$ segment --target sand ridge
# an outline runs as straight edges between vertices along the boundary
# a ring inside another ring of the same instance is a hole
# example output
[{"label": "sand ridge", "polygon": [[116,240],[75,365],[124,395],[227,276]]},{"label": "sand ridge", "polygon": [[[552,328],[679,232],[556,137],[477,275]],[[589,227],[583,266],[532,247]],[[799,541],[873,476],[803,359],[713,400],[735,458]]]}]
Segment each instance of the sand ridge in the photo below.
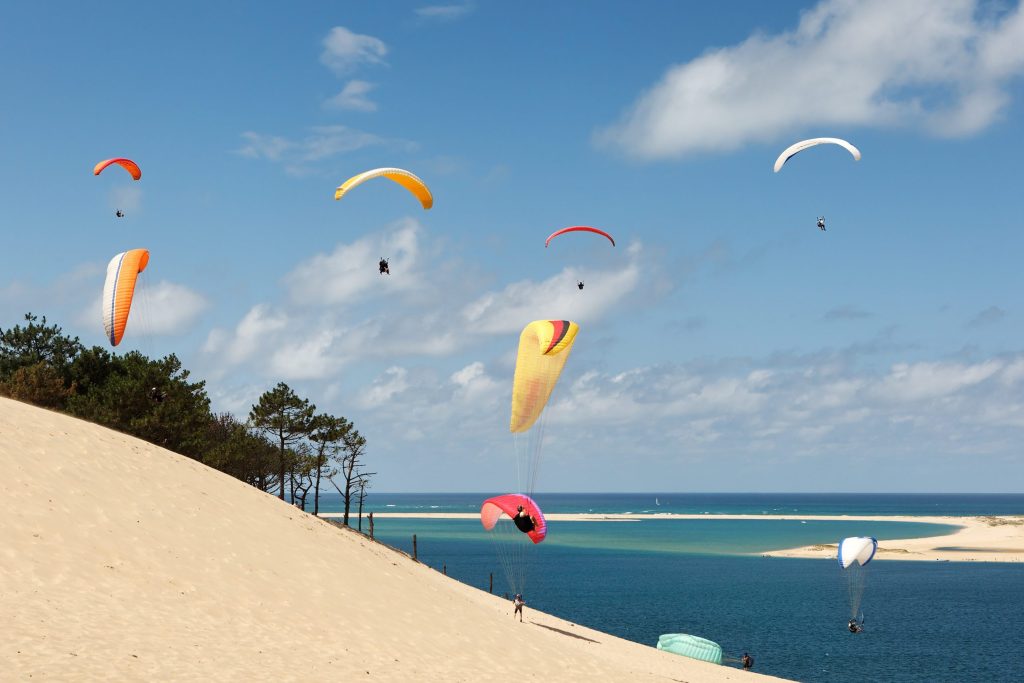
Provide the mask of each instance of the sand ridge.
[{"label": "sand ridge", "polygon": [[498,681],[690,681],[782,680],[682,658],[527,609],[527,624],[513,620],[510,602],[463,584],[355,532],[342,530],[204,465],[129,436],[53,412],[0,398],[0,479],[8,489],[0,504],[0,621],[6,627],[0,650],[5,680],[94,681],[212,680],[225,681]]}]

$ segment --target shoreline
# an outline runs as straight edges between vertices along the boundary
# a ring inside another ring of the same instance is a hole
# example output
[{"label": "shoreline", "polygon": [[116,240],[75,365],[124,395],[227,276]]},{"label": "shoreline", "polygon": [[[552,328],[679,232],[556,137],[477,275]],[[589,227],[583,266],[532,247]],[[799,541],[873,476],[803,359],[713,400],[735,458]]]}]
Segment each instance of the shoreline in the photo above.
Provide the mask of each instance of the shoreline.
[{"label": "shoreline", "polygon": [[[829,515],[686,514],[666,513],[646,514],[554,513],[544,516],[550,521],[589,522],[596,521],[626,522],[653,519],[701,520],[836,521],[926,523],[956,526],[958,530],[944,535],[879,541],[875,559],[914,561],[995,562],[1024,563],[1024,515],[1006,516],[887,516]],[[834,543],[790,548],[774,549],[758,553],[762,557],[836,559],[837,548]],[[479,519],[477,513],[438,513],[374,512],[375,518],[438,519]],[[320,513],[323,518],[340,518],[343,513]]]}]

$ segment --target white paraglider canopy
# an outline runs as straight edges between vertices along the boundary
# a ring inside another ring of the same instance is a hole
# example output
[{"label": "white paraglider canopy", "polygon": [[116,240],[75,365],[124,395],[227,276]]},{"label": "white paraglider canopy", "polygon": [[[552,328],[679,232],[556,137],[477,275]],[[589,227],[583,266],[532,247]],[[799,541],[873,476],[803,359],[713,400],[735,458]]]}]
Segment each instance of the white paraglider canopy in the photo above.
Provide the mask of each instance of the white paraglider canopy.
[{"label": "white paraglider canopy", "polygon": [[855,160],[860,160],[861,154],[857,148],[845,140],[837,138],[825,137],[804,140],[796,143],[785,149],[779,156],[775,162],[774,167],[774,172],[778,172],[789,159],[800,152],[811,147],[823,144],[833,144],[841,146],[847,150],[853,156]]},{"label": "white paraglider canopy", "polygon": [[838,559],[840,566],[844,569],[849,568],[852,564],[856,563],[862,566],[867,564],[874,556],[877,550],[877,540],[873,537],[851,537],[840,540],[838,547]]}]

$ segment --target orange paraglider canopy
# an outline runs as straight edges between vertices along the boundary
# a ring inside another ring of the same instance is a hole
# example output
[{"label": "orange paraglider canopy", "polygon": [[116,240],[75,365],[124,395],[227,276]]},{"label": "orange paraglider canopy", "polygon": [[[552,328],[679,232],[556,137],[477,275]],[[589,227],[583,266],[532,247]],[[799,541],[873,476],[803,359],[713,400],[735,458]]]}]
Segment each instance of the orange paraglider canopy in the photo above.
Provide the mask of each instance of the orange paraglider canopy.
[{"label": "orange paraglider canopy", "polygon": [[113,164],[119,165],[129,172],[134,180],[139,180],[142,174],[139,166],[132,160],[125,158],[112,158],[100,162],[95,165],[93,173],[98,176],[104,169]]},{"label": "orange paraglider canopy", "polygon": [[481,523],[487,531],[493,530],[502,514],[506,515],[511,519],[517,514],[519,506],[523,506],[523,511],[535,521],[534,529],[525,533],[535,544],[540,543],[546,536],[546,521],[541,510],[534,500],[528,496],[521,494],[506,494],[485,500],[481,508]]},{"label": "orange paraglider canopy", "polygon": [[579,231],[583,231],[595,233],[603,236],[609,240],[614,247],[615,245],[614,238],[608,233],[600,229],[588,226],[573,226],[557,230],[548,237],[545,243],[546,248],[554,238],[565,233]]}]

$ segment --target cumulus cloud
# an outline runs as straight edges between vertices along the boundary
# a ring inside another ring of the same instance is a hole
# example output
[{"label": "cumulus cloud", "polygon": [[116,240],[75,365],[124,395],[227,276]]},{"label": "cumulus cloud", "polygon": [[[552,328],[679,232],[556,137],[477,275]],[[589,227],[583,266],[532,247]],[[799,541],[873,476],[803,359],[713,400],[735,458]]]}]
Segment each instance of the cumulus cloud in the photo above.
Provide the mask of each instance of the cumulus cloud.
[{"label": "cumulus cloud", "polygon": [[326,102],[327,106],[340,109],[365,112],[372,112],[377,110],[377,104],[366,97],[375,88],[374,84],[361,80],[350,80],[339,93]]},{"label": "cumulus cloud", "polygon": [[638,243],[626,249],[630,260],[622,269],[605,272],[593,272],[582,293],[570,285],[583,277],[581,270],[571,266],[542,282],[524,280],[507,285],[502,291],[485,293],[462,308],[461,315],[474,329],[493,334],[519,332],[525,324],[535,319],[570,319],[580,323],[598,320],[637,288],[641,272],[640,259],[642,248]]},{"label": "cumulus cloud", "polygon": [[[419,250],[419,236],[421,228],[418,222],[411,218],[398,221],[385,233],[361,238],[349,244],[339,244],[330,254],[317,254],[299,265],[283,278],[293,302],[314,306],[350,306],[360,302],[363,296],[369,294],[380,295],[395,291],[416,289],[426,285],[417,273]],[[381,277],[375,266],[379,257],[388,254],[389,264],[396,274],[401,272],[401,277]]]},{"label": "cumulus cloud", "polygon": [[150,330],[153,334],[180,334],[190,329],[196,322],[201,313],[209,307],[209,302],[200,294],[182,285],[165,281],[161,281],[143,291],[143,304],[149,320]]},{"label": "cumulus cloud", "polygon": [[[243,364],[261,376],[276,376],[286,381],[297,378],[322,379],[336,377],[341,370],[399,358],[446,358],[497,338],[515,339],[526,323],[543,317],[568,318],[586,323],[599,320],[638,289],[641,252],[640,244],[629,247],[627,264],[602,271],[587,269],[593,280],[582,293],[574,287],[579,267],[566,266],[560,274],[543,281],[524,280],[491,292],[486,290],[487,275],[476,272],[474,265],[461,263],[436,239],[430,239],[418,221],[405,217],[379,232],[367,234],[299,262],[282,279],[281,301],[256,304],[235,327],[211,331],[202,350],[215,369]],[[470,396],[490,385],[473,365],[450,380]],[[390,258],[391,276],[378,275],[376,264],[381,255]],[[374,402],[380,395],[379,391],[366,401]]]},{"label": "cumulus cloud", "polygon": [[1024,12],[1019,5],[1004,14],[981,16],[978,0],[908,0],[894,4],[885,0],[825,0],[802,14],[796,29],[773,35],[756,33],[738,45],[712,50],[688,62],[672,66],[658,82],[632,105],[621,121],[595,133],[595,141],[642,159],[675,158],[694,153],[731,150],[752,142],[767,142],[804,131],[848,128],[852,126],[919,127],[941,136],[967,136],[992,124],[1005,110],[1009,101],[1008,81],[1024,72]]},{"label": "cumulus cloud", "polygon": [[322,63],[339,74],[347,74],[357,67],[364,64],[382,64],[388,51],[386,44],[378,38],[367,35],[357,34],[342,26],[338,26],[331,29],[323,42],[324,49],[320,58]]},{"label": "cumulus cloud", "polygon": [[[209,301],[199,293],[183,285],[166,281],[162,281],[152,284],[140,281],[136,288],[132,303],[130,328],[137,333],[147,335],[180,335],[188,333],[196,324],[200,316],[209,306]],[[102,278],[92,289],[98,293],[78,312],[75,321],[92,329],[99,325],[103,308],[102,295]],[[92,272],[91,266],[87,272]]]}]

